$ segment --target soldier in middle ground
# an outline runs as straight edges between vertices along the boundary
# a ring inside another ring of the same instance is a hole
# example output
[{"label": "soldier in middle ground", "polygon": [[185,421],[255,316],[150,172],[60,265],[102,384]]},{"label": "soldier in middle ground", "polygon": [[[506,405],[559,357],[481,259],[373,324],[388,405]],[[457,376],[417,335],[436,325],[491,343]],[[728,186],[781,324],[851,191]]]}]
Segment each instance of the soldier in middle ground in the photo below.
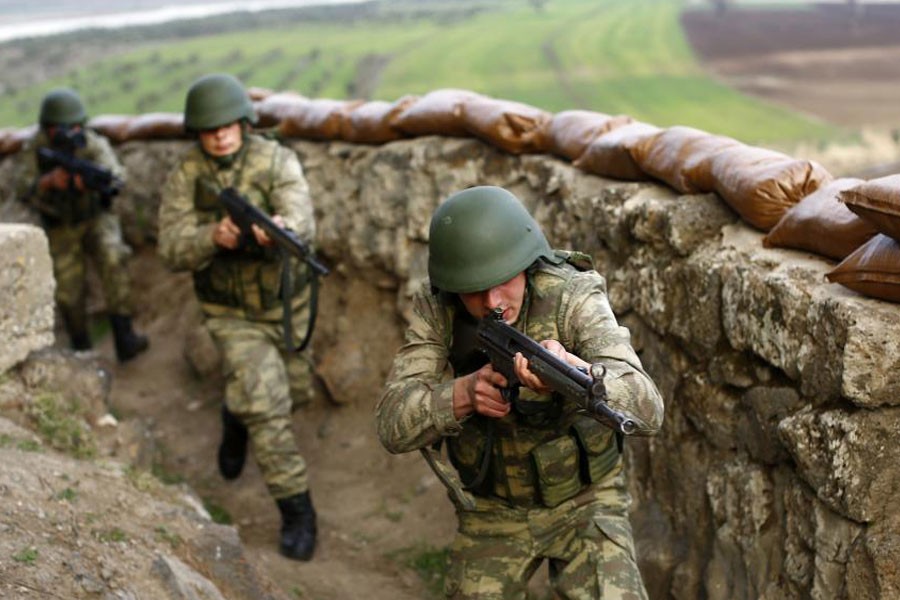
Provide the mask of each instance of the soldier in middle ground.
[{"label": "soldier in middle ground", "polygon": [[193,271],[194,285],[208,329],[222,354],[226,388],[222,412],[223,434],[218,456],[219,471],[227,479],[235,479],[242,471],[249,441],[271,496],[275,499],[282,518],[279,550],[290,559],[309,560],[313,555],[317,534],[316,515],[310,496],[306,464],[298,449],[292,428],[292,410],[312,398],[312,376],[309,352],[295,353],[285,344],[282,320],[287,308],[291,310],[293,331],[306,332],[310,318],[310,276],[304,263],[293,273],[298,285],[288,307],[283,306],[281,266],[271,238],[254,225],[253,234],[242,237],[242,232],[224,211],[218,195],[226,188],[233,188],[283,227],[291,230],[310,244],[316,231],[308,186],[295,152],[249,131],[256,118],[244,84],[228,74],[211,74],[196,80],[187,93],[184,116],[185,127],[198,141],[188,149],[164,185],[159,216],[159,254],[171,269]]}]

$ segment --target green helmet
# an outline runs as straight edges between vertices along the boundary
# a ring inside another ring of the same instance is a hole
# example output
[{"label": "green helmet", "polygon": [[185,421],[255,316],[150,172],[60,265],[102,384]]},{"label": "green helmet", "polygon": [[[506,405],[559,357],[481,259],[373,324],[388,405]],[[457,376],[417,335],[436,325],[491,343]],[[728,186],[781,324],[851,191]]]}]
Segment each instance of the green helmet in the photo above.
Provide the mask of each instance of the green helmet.
[{"label": "green helmet", "polygon": [[191,86],[186,97],[184,117],[184,128],[189,131],[199,131],[217,128],[244,119],[254,124],[256,120],[252,102],[243,84],[233,76],[226,74],[210,74],[197,79]]},{"label": "green helmet", "polygon": [[539,226],[518,198],[503,188],[491,186],[481,186],[467,189],[453,194],[437,208],[431,219],[429,235],[429,277],[433,286],[443,291],[455,293],[466,293],[483,291],[507,281],[526,269],[540,257],[553,258],[552,250]]},{"label": "green helmet", "polygon": [[42,127],[63,125],[68,126],[82,124],[86,121],[87,117],[84,106],[77,92],[68,88],[57,88],[47,93],[42,100],[40,109],[39,122]]}]

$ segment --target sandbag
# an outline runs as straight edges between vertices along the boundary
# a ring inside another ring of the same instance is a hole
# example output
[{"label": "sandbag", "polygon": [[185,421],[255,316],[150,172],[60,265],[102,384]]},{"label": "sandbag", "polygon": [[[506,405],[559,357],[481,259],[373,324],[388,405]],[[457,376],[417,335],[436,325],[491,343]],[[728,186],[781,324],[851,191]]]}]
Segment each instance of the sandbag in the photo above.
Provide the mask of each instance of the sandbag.
[{"label": "sandbag", "polygon": [[362,100],[307,99],[304,103],[291,106],[285,113],[277,128],[278,134],[285,138],[302,138],[318,140],[339,140],[343,130],[350,111],[361,104]]},{"label": "sandbag", "polygon": [[739,145],[741,143],[729,137],[713,135],[707,132],[689,127],[675,126],[664,130],[636,145],[631,152],[635,161],[643,172],[666,183],[675,190],[685,194],[707,193],[714,191],[714,182],[711,172],[711,160],[725,149]]},{"label": "sandbag", "polygon": [[461,105],[461,114],[463,125],[469,133],[488,143],[513,154],[532,153],[545,151],[545,144],[542,133],[546,124],[552,117],[551,113],[529,105],[512,101],[479,96],[464,101]]},{"label": "sandbag", "polygon": [[276,93],[272,90],[267,88],[257,87],[248,87],[247,92],[249,97],[252,102],[258,102],[264,100],[269,97]]},{"label": "sandbag", "polygon": [[861,183],[853,188],[846,190],[840,194],[840,199],[848,208],[866,221],[880,232],[900,241],[900,175],[891,175]]},{"label": "sandbag", "polygon": [[848,256],[830,272],[825,275],[829,281],[838,283],[863,295],[893,302],[900,302],[900,244],[891,237],[883,234],[876,234],[873,238]]},{"label": "sandbag", "polygon": [[257,122],[256,126],[260,128],[269,128],[277,126],[286,116],[290,112],[295,111],[306,103],[309,99],[303,95],[293,92],[282,92],[269,95],[259,101],[254,101],[254,107],[257,117]]},{"label": "sandbag", "polygon": [[347,141],[357,143],[383,143],[402,138],[404,134],[395,125],[398,115],[418,100],[417,96],[407,95],[393,102],[379,101],[370,101],[360,105],[351,110],[344,122],[344,129],[342,133],[342,138]]},{"label": "sandbag", "polygon": [[183,124],[183,113],[156,112],[136,116],[128,122],[125,132],[125,137],[123,141],[132,140],[163,139],[174,139],[187,136]]},{"label": "sandbag", "polygon": [[631,152],[636,147],[659,132],[660,128],[644,123],[636,121],[597,136],[574,162],[574,166],[588,173],[625,180],[646,180],[650,177],[644,173],[635,161]]},{"label": "sandbag", "polygon": [[825,185],[803,199],[788,210],[762,241],[765,247],[778,247],[800,249],[838,260],[842,260],[878,233],[874,227],[851,211],[838,199],[841,192],[859,184],[863,180],[852,178],[841,178]]},{"label": "sandbag", "polygon": [[87,127],[96,131],[108,139],[113,143],[122,143],[128,139],[129,128],[132,122],[136,118],[132,115],[115,115],[101,115],[90,119],[87,124]]},{"label": "sandbag", "polygon": [[583,110],[568,110],[557,113],[547,122],[541,135],[545,141],[546,151],[574,162],[597,136],[633,122],[632,118],[625,115],[612,116],[602,113]]},{"label": "sandbag", "polygon": [[8,128],[0,130],[0,155],[14,154],[20,151],[25,142],[36,134],[38,129],[37,125],[32,125],[27,127],[18,129]]},{"label": "sandbag", "polygon": [[461,114],[461,107],[463,102],[481,96],[474,92],[459,89],[447,88],[430,92],[420,98],[402,111],[396,118],[395,127],[404,133],[411,136],[437,135],[461,137],[466,137],[470,135],[463,122]]},{"label": "sandbag", "polygon": [[711,175],[714,182],[714,191],[749,224],[763,231],[769,231],[782,217],[787,210],[806,196],[817,190],[820,186],[831,181],[832,177],[823,167],[812,161],[796,159],[774,151],[740,144],[723,149],[710,160]]}]

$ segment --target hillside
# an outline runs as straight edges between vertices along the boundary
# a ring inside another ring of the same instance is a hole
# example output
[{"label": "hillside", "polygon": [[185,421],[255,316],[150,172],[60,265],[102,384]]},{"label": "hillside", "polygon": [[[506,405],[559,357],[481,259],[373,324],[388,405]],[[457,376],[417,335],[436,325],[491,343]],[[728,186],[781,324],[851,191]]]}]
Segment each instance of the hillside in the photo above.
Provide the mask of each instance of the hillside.
[{"label": "hillside", "polygon": [[530,104],[554,112],[576,108],[624,114],[662,126],[682,124],[737,137],[749,142],[828,138],[838,132],[821,122],[743,95],[707,76],[694,58],[679,22],[681,0],[577,0],[538,2],[472,0],[417,2],[403,0],[217,17],[156,28],[143,27],[111,32],[84,32],[49,41],[18,42],[0,46],[0,68],[10,75],[0,97],[0,124],[19,127],[32,122],[39,97],[52,86],[67,85],[84,91],[92,114],[180,111],[185,90],[199,74],[228,69],[252,86],[297,91],[309,97],[391,99],[444,87],[458,87]]}]

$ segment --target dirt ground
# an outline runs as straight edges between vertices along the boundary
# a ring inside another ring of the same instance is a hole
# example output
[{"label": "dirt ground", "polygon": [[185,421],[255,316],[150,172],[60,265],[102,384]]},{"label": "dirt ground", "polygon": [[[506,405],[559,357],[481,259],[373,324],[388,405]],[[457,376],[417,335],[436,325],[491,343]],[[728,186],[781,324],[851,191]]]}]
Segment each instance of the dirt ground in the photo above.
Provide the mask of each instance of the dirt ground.
[{"label": "dirt ground", "polygon": [[[395,600],[433,598],[434,581],[426,581],[411,564],[419,564],[428,579],[437,572],[438,551],[450,543],[456,522],[444,491],[417,453],[393,457],[382,449],[374,433],[373,407],[379,392],[376,388],[345,405],[335,405],[321,387],[313,403],[295,414],[295,430],[299,446],[308,463],[313,498],[319,517],[319,544],[312,562],[302,563],[282,558],[277,550],[279,515],[251,458],[239,480],[227,482],[218,475],[215,459],[220,433],[219,411],[222,385],[219,375],[199,379],[184,358],[185,335],[197,321],[189,276],[169,274],[148,247],[136,257],[133,265],[140,308],[136,326],[150,336],[151,349],[130,363],[116,366],[110,399],[113,411],[122,418],[148,419],[160,455],[158,470],[164,477],[186,480],[211,507],[221,507],[233,520],[250,557],[290,598]],[[317,332],[316,343],[328,340],[329,304],[336,300],[326,278],[321,314],[322,330]],[[97,348],[103,356],[114,356],[109,335]],[[378,306],[377,291],[370,296],[354,300]],[[391,356],[378,356],[382,364]]]}]

